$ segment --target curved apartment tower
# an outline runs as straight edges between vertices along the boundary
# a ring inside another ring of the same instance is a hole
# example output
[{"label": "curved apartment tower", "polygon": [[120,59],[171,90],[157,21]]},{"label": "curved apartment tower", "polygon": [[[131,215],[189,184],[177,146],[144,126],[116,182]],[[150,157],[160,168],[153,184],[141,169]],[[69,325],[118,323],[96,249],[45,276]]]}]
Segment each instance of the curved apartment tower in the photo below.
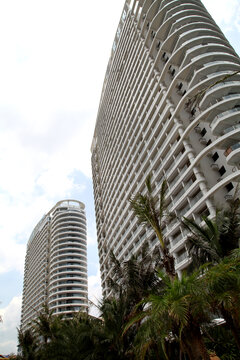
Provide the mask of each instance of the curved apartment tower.
[{"label": "curved apartment tower", "polygon": [[[174,212],[178,217],[191,217],[199,223],[203,215],[214,216],[216,206],[222,206],[233,196],[240,173],[240,73],[240,59],[210,15],[199,0],[126,0],[114,42],[103,87],[92,146],[92,164],[100,267],[104,296],[108,293],[107,278],[110,271],[109,254],[112,249],[118,259],[124,261],[131,253],[137,253],[142,243],[148,239],[154,248],[157,241],[152,232],[139,225],[129,205],[129,198],[145,188],[144,183],[147,174],[151,173],[156,196],[163,180],[167,180],[168,187],[166,199],[170,211]],[[176,220],[164,226],[164,234],[169,243],[170,252],[175,256],[176,269],[179,273],[189,265],[189,259],[185,245],[187,233]]]},{"label": "curved apartment tower", "polygon": [[48,304],[49,309],[56,315],[62,314],[66,317],[72,317],[74,312],[87,310],[88,302],[87,271],[87,249],[86,226],[85,205],[79,201],[73,200],[64,200],[58,202],[41,220],[34,229],[28,242],[25,264],[22,311],[21,318],[21,327],[25,330],[33,319],[37,317],[42,308],[43,304]]}]

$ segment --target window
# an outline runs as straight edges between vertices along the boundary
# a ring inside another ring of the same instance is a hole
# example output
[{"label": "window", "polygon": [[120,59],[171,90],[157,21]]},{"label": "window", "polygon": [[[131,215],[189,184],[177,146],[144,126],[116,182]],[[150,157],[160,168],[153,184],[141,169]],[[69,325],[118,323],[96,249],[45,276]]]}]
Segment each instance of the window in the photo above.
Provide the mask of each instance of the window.
[{"label": "window", "polygon": [[172,240],[172,244],[173,246],[177,244],[178,242],[182,237],[181,231],[178,231],[178,232],[174,234]]},{"label": "window", "polygon": [[153,31],[151,33],[151,38],[154,39],[156,33]]},{"label": "window", "polygon": [[185,249],[185,248],[181,250],[177,253],[177,255],[176,262],[179,263],[183,261],[187,258],[187,253]]},{"label": "window", "polygon": [[232,183],[233,182],[231,182],[227,184],[226,187],[227,191],[230,192],[234,187]]},{"label": "window", "polygon": [[200,218],[209,216],[210,214],[208,209],[205,205],[205,207],[200,210],[199,210],[198,214],[200,217]]},{"label": "window", "polygon": [[192,174],[191,178],[192,182],[195,182],[196,181],[196,177],[195,174]]},{"label": "window", "polygon": [[178,88],[180,91],[183,85],[182,81],[178,86]]},{"label": "window", "polygon": [[201,135],[204,136],[207,132],[206,128],[203,128],[201,131]]},{"label": "window", "polygon": [[220,175],[222,176],[226,171],[225,167],[223,165],[219,170]]},{"label": "window", "polygon": [[213,161],[215,162],[219,157],[218,153],[216,152],[215,152],[212,157]]}]

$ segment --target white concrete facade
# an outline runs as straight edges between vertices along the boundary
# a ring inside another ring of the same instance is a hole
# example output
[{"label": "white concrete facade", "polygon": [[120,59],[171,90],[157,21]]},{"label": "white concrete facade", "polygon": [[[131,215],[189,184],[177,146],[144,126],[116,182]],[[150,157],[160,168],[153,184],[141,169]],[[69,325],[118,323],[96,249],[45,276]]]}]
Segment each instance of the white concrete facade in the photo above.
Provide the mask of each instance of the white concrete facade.
[{"label": "white concrete facade", "polygon": [[[143,242],[148,239],[154,248],[156,240],[152,232],[141,227],[129,206],[129,198],[145,188],[144,183],[146,177],[151,171],[156,196],[163,180],[167,180],[168,187],[166,198],[170,211],[175,212],[179,219],[183,216],[191,217],[200,223],[202,215],[214,216],[216,206],[221,207],[232,196],[240,175],[239,165],[240,161],[240,74],[229,76],[240,69],[240,59],[199,0],[182,1],[178,0],[128,0],[125,4],[115,39],[104,82],[92,145],[92,167],[101,276],[104,295],[108,294],[107,279],[110,271],[109,254],[112,249],[119,260],[124,261],[133,253],[137,253]],[[186,240],[186,232],[181,226],[179,221],[175,220],[164,227],[164,234],[169,244],[170,251],[174,256],[178,273],[189,265],[189,260],[185,244]],[[207,90],[196,107],[193,102],[194,96],[204,89]]]},{"label": "white concrete facade", "polygon": [[41,220],[34,229],[28,242],[25,263],[21,325],[22,329],[26,329],[31,321],[37,317],[42,308],[43,304],[48,304],[49,308],[55,315],[62,314],[66,317],[71,317],[75,311],[87,311],[88,303],[87,266],[87,244],[86,225],[85,206],[82,202],[74,200],[64,200],[58,202]]}]

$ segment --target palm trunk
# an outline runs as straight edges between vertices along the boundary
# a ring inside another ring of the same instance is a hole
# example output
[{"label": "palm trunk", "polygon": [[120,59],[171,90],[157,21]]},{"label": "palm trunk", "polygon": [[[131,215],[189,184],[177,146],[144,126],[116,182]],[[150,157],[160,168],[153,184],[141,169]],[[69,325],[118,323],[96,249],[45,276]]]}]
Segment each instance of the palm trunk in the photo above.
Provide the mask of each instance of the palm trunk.
[{"label": "palm trunk", "polygon": [[236,324],[236,320],[235,322],[230,312],[224,308],[225,307],[221,304],[219,308],[220,308],[220,311],[223,317],[226,322],[227,325],[231,331],[233,335],[237,345],[237,346],[240,351],[240,328],[238,324]]},{"label": "palm trunk", "polygon": [[183,348],[187,354],[190,360],[210,360],[207,350],[203,341],[202,336],[200,331],[200,327],[193,324],[191,324],[188,328],[183,331],[182,338],[182,342]]},{"label": "palm trunk", "polygon": [[163,266],[166,271],[166,272],[172,281],[176,279],[177,275],[175,269],[175,260],[173,256],[169,254],[169,252],[167,248],[164,248],[163,251]]},{"label": "palm trunk", "polygon": [[152,226],[159,240],[162,253],[163,253],[163,257],[162,261],[163,263],[163,267],[168,275],[172,281],[176,278],[177,275],[175,269],[175,260],[173,256],[169,254],[169,251],[164,242],[161,230],[157,227],[156,226]]}]

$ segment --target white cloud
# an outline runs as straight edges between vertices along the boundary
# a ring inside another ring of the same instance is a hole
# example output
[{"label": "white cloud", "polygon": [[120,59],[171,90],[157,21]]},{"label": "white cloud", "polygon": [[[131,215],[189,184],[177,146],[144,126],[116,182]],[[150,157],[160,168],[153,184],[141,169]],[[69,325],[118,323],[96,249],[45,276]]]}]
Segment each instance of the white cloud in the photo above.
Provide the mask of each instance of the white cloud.
[{"label": "white cloud", "polygon": [[19,327],[20,321],[20,317],[21,303],[22,301],[21,296],[15,296],[11,301],[5,308],[0,309],[0,314],[2,317],[3,321],[0,325],[1,340],[0,347],[1,353],[8,354],[12,352],[16,353],[17,347],[17,327]]},{"label": "white cloud", "polygon": [[98,316],[99,314],[99,312],[97,306],[102,298],[101,280],[100,277],[100,271],[98,268],[97,274],[88,277],[88,297],[90,301],[91,303],[92,301],[92,305],[90,308],[90,314],[94,316]]},{"label": "white cloud", "polygon": [[239,33],[240,31],[240,5],[238,8],[237,14],[236,12],[234,23],[236,27],[236,28],[238,31]]},{"label": "white cloud", "polygon": [[87,227],[87,245],[90,246],[96,246],[97,244],[96,226],[95,222],[89,222],[88,220]]},{"label": "white cloud", "polygon": [[[240,11],[239,0],[202,0],[207,9],[213,17],[224,33],[228,39],[228,34],[232,34],[236,33],[240,31]],[[239,51],[239,47],[237,50]]]},{"label": "white cloud", "polygon": [[236,15],[236,13],[239,13],[239,1],[237,0],[227,0],[229,1],[223,0],[203,0],[204,5],[205,5],[208,10],[212,15],[213,16],[215,21],[219,24],[226,24],[230,25],[232,20]]}]

